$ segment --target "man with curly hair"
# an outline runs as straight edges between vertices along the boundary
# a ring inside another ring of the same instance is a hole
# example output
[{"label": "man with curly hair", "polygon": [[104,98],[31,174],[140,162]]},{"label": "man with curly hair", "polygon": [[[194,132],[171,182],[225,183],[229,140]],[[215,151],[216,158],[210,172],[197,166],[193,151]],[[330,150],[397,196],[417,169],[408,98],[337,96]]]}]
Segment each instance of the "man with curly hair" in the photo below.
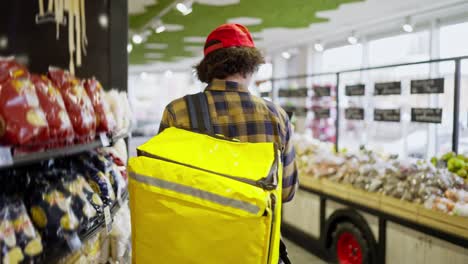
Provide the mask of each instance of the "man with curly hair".
[{"label": "man with curly hair", "polygon": [[[210,129],[212,133],[246,142],[273,142],[280,146],[283,169],[283,202],[287,202],[292,199],[298,185],[297,172],[295,161],[295,151],[290,139],[292,135],[291,125],[288,116],[284,110],[273,103],[253,95],[249,92],[248,87],[251,82],[253,74],[257,71],[259,66],[264,63],[264,58],[259,50],[255,46],[251,35],[246,27],[238,24],[224,24],[215,29],[207,38],[204,48],[204,58],[195,68],[199,79],[208,85],[202,94],[206,95],[207,107],[212,127]],[[165,109],[160,127],[160,132],[169,127],[177,127],[190,130],[195,130],[191,121],[188,109],[188,102],[185,97],[171,102]]]}]

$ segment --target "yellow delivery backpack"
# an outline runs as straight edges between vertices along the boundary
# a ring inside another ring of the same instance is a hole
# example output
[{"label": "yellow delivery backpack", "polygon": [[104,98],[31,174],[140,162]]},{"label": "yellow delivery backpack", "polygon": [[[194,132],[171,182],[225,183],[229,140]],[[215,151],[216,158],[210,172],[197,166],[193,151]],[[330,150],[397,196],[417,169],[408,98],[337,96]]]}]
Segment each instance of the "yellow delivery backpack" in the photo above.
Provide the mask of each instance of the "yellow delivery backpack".
[{"label": "yellow delivery backpack", "polygon": [[242,143],[175,128],[169,128],[138,148],[138,157],[130,159],[129,165],[130,179],[129,189],[132,226],[132,245],[133,263],[144,264],[154,263],[167,264],[277,264],[279,257],[281,202],[281,183],[282,171],[279,154],[273,143]]}]

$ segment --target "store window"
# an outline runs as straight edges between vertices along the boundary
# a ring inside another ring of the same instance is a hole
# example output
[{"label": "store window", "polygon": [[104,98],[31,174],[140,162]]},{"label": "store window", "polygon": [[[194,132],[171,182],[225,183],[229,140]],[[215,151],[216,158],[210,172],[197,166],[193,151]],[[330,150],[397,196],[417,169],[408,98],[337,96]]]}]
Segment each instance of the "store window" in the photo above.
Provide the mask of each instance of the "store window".
[{"label": "store window", "polygon": [[430,39],[429,31],[422,31],[409,34],[405,34],[369,41],[369,64],[372,66],[417,61],[428,60],[430,57],[429,51]]},{"label": "store window", "polygon": [[363,47],[360,43],[355,45],[350,45],[329,49],[328,49],[323,52],[322,65],[322,72],[334,72],[346,69],[355,68],[360,68],[362,65]]},{"label": "store window", "polygon": [[450,57],[463,56],[468,55],[468,21],[463,23],[455,24],[441,27],[440,32],[440,57]]}]

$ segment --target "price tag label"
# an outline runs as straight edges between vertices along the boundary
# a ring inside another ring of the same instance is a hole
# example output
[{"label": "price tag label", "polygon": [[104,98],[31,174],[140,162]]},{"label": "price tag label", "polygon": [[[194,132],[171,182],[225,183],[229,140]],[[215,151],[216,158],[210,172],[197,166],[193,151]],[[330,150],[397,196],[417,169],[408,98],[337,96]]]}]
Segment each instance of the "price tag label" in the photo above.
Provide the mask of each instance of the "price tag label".
[{"label": "price tag label", "polygon": [[12,165],[13,163],[13,159],[11,149],[10,147],[0,147],[0,165],[4,165],[2,166],[8,165]]},{"label": "price tag label", "polygon": [[316,97],[324,97],[331,96],[331,87],[327,86],[314,86],[313,89],[315,98]]},{"label": "price tag label", "polygon": [[376,83],[374,89],[374,95],[401,95],[401,82],[387,82],[383,83]]},{"label": "price tag label", "polygon": [[411,83],[411,94],[435,94],[444,93],[444,78],[439,78],[435,79],[417,80],[412,80]]},{"label": "price tag label", "polygon": [[412,108],[411,111],[411,118],[412,122],[431,123],[436,123],[438,124],[442,123],[442,109],[440,108]]},{"label": "price tag label", "polygon": [[347,85],[345,88],[345,95],[348,96],[364,96],[365,94],[365,85],[363,84],[357,84],[355,85]]},{"label": "price tag label", "polygon": [[374,121],[391,122],[400,122],[400,116],[401,118],[400,109],[374,109]]},{"label": "price tag label", "polygon": [[101,142],[104,147],[106,147],[110,146],[110,142],[109,139],[105,133],[101,133],[99,134]]},{"label": "price tag label", "polygon": [[356,108],[353,107],[345,109],[345,119],[350,120],[364,120],[364,108]]},{"label": "price tag label", "polygon": [[316,108],[318,109],[313,109],[315,119],[325,119],[330,118],[331,114],[330,113],[330,109],[320,108]]},{"label": "price tag label", "polygon": [[104,209],[104,215],[106,228],[107,234],[111,234],[110,233],[112,230],[112,218],[109,206],[106,206]]}]

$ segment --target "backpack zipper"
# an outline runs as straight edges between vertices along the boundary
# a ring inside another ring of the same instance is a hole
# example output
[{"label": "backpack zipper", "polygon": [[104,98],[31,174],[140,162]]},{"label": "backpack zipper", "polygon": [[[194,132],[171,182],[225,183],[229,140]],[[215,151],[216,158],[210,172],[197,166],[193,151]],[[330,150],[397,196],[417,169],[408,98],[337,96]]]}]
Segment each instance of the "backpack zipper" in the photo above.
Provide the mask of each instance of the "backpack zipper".
[{"label": "backpack zipper", "polygon": [[[267,183],[266,181],[270,176],[270,175],[257,181],[243,178],[213,171],[202,168],[188,164],[176,161],[155,155],[144,151],[138,150],[138,156],[143,156],[160,160],[176,164],[194,169],[206,172],[237,181],[257,187],[266,190],[271,190],[275,189],[277,185],[276,181],[276,177],[272,175],[274,178],[273,182]],[[272,170],[274,171],[270,171],[270,173],[276,173],[276,169]]]}]

